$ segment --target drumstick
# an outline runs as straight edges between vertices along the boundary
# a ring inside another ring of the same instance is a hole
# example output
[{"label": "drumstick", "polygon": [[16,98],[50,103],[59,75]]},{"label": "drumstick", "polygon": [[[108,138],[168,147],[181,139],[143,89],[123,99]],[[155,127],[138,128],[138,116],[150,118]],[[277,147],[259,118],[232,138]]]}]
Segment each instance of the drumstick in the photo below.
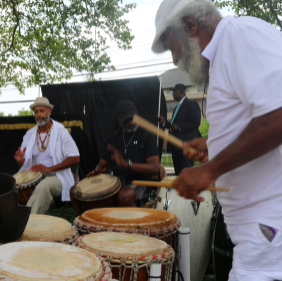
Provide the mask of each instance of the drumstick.
[{"label": "drumstick", "polygon": [[[145,181],[132,181],[133,186],[134,185],[141,186],[145,186],[160,187],[173,188],[173,182],[163,182]],[[209,187],[204,190],[210,191],[214,191],[225,192],[230,191],[228,190],[230,189],[226,188]]]},{"label": "drumstick", "polygon": [[[133,118],[133,123],[137,124],[138,125],[144,129],[156,135],[158,135],[165,140],[178,147],[182,149],[183,149],[183,144],[182,140],[179,139],[172,135],[168,134],[166,134],[164,130],[159,128],[153,124],[144,119],[136,114],[135,114]],[[195,152],[196,152],[196,150],[192,148],[186,148],[184,149],[192,153]]]}]

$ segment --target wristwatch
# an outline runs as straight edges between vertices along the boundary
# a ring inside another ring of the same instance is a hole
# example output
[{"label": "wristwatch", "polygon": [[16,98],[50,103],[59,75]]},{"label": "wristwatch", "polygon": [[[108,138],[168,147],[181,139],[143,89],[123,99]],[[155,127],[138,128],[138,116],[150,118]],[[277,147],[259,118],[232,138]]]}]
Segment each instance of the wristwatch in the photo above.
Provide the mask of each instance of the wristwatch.
[{"label": "wristwatch", "polygon": [[132,162],[130,158],[128,161],[128,168],[131,168],[132,164]]}]

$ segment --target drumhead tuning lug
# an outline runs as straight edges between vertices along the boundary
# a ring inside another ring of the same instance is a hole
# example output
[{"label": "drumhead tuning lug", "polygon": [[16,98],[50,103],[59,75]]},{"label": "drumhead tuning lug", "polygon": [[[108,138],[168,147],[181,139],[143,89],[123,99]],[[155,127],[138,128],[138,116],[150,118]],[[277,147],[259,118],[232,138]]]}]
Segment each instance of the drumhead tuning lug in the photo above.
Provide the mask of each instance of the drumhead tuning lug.
[{"label": "drumhead tuning lug", "polygon": [[195,216],[197,215],[199,209],[200,203],[198,203],[194,201],[191,202],[194,212]]},{"label": "drumhead tuning lug", "polygon": [[163,210],[167,211],[172,201],[171,199],[167,200],[169,199],[164,199],[163,202]]}]

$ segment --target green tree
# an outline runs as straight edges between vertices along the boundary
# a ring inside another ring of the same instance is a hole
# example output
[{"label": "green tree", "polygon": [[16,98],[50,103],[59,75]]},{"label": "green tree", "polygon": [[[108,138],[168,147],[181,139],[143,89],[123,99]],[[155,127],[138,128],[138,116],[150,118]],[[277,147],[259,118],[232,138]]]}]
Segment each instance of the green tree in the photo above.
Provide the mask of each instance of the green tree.
[{"label": "green tree", "polygon": [[108,44],[109,40],[116,42],[119,48],[126,50],[130,48],[133,37],[128,26],[128,21],[124,19],[124,15],[135,8],[135,4],[122,5],[122,0],[0,0],[0,87],[5,87],[10,82],[14,84],[20,92],[24,93],[25,88],[42,83],[52,83],[56,81],[66,81],[72,77],[74,71],[91,73],[90,78],[95,73],[114,68],[107,53]]},{"label": "green tree", "polygon": [[14,116],[33,116],[34,114],[35,113],[31,110],[25,110],[23,107],[22,110],[19,110],[17,115]]},{"label": "green tree", "polygon": [[200,134],[201,132],[202,137],[208,137],[209,125],[208,121],[204,118],[203,118],[202,122],[199,128]]},{"label": "green tree", "polygon": [[282,31],[282,17],[281,19],[282,11],[282,5],[281,0],[224,0],[211,0],[211,2],[215,3],[219,8],[230,7],[234,10],[237,16],[251,16],[259,18],[264,20],[277,27]]},{"label": "green tree", "polygon": [[4,112],[0,112],[0,117],[3,117],[4,116]]}]

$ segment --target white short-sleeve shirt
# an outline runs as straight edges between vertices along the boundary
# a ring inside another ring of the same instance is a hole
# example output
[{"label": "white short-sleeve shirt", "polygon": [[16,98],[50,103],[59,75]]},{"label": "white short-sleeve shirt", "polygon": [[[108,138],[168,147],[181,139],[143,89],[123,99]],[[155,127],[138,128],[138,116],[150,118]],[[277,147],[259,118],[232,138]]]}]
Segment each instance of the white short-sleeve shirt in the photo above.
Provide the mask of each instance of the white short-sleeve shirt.
[{"label": "white short-sleeve shirt", "polygon": [[[270,112],[282,107],[282,33],[266,22],[256,18],[248,17],[236,18],[229,16],[221,20],[210,43],[201,54],[210,60],[210,78],[207,102],[207,119],[210,124],[208,141],[209,159],[213,158],[227,146],[236,140],[252,119]],[[223,208],[226,223],[237,224],[252,222],[258,222],[282,229],[282,150],[281,146],[259,158],[252,161],[220,177],[216,183],[217,187],[227,187],[231,189],[226,193],[218,193],[219,200]],[[282,122],[282,120],[273,120],[273,122]]]}]

